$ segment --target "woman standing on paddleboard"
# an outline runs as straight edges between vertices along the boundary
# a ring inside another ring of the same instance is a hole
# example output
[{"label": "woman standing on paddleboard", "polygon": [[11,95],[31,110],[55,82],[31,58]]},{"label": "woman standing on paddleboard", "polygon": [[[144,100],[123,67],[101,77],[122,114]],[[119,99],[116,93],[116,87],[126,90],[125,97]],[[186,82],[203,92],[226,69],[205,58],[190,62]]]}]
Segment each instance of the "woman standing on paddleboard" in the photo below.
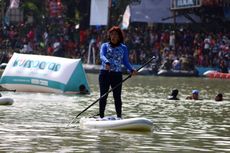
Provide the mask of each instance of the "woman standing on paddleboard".
[{"label": "woman standing on paddleboard", "polygon": [[[128,49],[126,45],[124,43],[124,39],[122,31],[119,27],[115,26],[113,26],[108,32],[108,37],[109,41],[102,44],[100,49],[101,69],[99,75],[100,96],[102,96],[108,92],[111,85],[112,90],[117,84],[118,84],[122,82],[122,64],[130,71],[132,75],[136,74],[137,72],[136,70],[132,68],[131,64],[129,62]],[[113,95],[117,117],[120,118],[122,117],[122,102],[121,98],[122,84],[121,84],[113,90]],[[107,101],[108,93],[107,95],[101,98],[99,102],[99,113],[101,118],[105,117],[104,116],[104,113]]]}]

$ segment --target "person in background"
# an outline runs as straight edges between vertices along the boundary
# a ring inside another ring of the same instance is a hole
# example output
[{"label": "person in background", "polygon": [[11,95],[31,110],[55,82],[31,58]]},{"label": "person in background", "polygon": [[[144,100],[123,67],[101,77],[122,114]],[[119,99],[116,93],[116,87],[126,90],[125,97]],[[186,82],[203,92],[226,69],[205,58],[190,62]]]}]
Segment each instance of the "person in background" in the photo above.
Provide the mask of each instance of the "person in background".
[{"label": "person in background", "polygon": [[54,50],[54,49],[51,44],[52,43],[48,43],[47,51],[47,55],[52,55]]},{"label": "person in background", "polygon": [[181,70],[181,64],[179,59],[177,58],[173,60],[172,65],[173,70]]},{"label": "person in background", "polygon": [[215,100],[216,101],[223,101],[223,95],[224,94],[220,93],[216,95]]},{"label": "person in background", "polygon": [[53,51],[52,55],[54,56],[61,57],[65,57],[65,55],[62,44],[59,42],[55,42],[53,45]]},{"label": "person in background", "polygon": [[[129,62],[128,48],[127,47],[124,43],[124,39],[122,31],[119,27],[115,26],[113,26],[108,32],[108,39],[109,41],[102,44],[100,50],[101,67],[99,75],[99,80],[100,96],[102,97],[99,102],[99,110],[100,118],[103,118],[107,101],[108,94],[104,96],[103,95],[107,93],[109,91],[110,85],[112,89],[117,85],[122,82],[122,63],[129,70],[132,75],[135,75],[137,72],[131,65]],[[122,102],[121,98],[122,84],[121,84],[113,90],[113,95],[117,117],[118,118],[122,118]]]},{"label": "person in background", "polygon": [[186,99],[195,100],[202,100],[200,99],[199,98],[199,90],[194,90],[193,89],[192,94],[191,96],[187,96]]},{"label": "person in background", "polygon": [[170,100],[179,100],[179,98],[177,98],[178,93],[179,93],[178,89],[173,89],[170,96],[169,95],[167,99]]},{"label": "person in background", "polygon": [[164,61],[162,65],[161,64],[160,69],[167,70],[168,71],[172,69],[172,61],[167,57]]},{"label": "person in background", "polygon": [[223,73],[228,73],[228,66],[226,61],[222,59],[220,62],[219,68],[220,66],[220,72]]},{"label": "person in background", "polygon": [[82,94],[89,94],[89,92],[86,88],[85,85],[81,84],[79,87],[79,93]]}]

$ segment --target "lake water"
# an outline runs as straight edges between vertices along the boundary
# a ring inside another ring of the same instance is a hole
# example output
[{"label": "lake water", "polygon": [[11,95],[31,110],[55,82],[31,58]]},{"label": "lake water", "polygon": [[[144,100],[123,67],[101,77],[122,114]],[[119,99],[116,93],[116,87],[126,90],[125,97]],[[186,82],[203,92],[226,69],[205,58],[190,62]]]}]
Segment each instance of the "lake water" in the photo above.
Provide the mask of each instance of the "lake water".
[{"label": "lake water", "polygon": [[[68,126],[71,120],[79,113],[92,103],[99,98],[98,85],[98,76],[94,74],[87,74],[92,94],[79,96],[36,93],[2,92],[3,97],[12,97],[16,101],[12,106],[0,106],[0,152],[20,152],[24,153],[29,152],[62,152],[60,153],[81,152],[106,153],[115,152],[119,153],[124,152],[130,153],[137,152],[149,152],[154,153],[175,152],[192,153],[196,152],[221,153],[230,152],[230,80],[211,79],[203,78],[185,78],[145,76],[136,76],[127,80],[123,85],[123,91],[122,95],[123,103],[123,118],[138,117],[145,117],[153,121],[155,125],[152,132],[144,132],[118,131],[80,129],[78,122],[81,117],[86,116],[92,116],[98,113],[98,102],[76,119],[76,122]],[[200,96],[203,100],[194,101],[185,99],[186,95],[190,95],[193,89],[200,89]],[[165,99],[173,88],[179,88],[179,101],[170,101]],[[110,94],[108,100],[106,115],[114,115],[114,107],[112,94]],[[225,100],[222,102],[215,102],[213,99],[218,92],[223,92]]]}]

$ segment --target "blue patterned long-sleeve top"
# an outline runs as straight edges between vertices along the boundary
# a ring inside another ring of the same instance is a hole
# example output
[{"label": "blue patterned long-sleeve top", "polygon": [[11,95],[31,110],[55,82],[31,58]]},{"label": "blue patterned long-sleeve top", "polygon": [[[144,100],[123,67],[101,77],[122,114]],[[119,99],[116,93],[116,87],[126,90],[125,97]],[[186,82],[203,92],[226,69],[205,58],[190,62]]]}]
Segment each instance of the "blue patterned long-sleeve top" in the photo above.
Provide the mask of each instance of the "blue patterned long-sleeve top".
[{"label": "blue patterned long-sleeve top", "polygon": [[124,65],[129,71],[133,71],[133,69],[130,63],[129,62],[128,51],[127,46],[121,43],[119,46],[113,47],[111,46],[109,42],[105,42],[107,43],[103,43],[100,50],[100,58],[102,62],[101,66],[101,70],[106,70],[106,64],[110,64],[110,71],[117,72],[122,72],[122,64],[124,64]]}]

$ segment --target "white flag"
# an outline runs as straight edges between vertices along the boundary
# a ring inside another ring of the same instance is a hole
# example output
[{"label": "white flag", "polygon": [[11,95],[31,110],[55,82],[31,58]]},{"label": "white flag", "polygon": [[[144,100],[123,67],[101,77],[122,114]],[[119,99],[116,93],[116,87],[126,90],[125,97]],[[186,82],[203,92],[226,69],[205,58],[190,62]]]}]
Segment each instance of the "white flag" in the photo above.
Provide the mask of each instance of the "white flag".
[{"label": "white flag", "polygon": [[90,17],[90,25],[107,25],[108,23],[108,14],[109,0],[91,0],[91,4]]},{"label": "white flag", "polygon": [[18,8],[19,6],[20,0],[10,0],[10,8]]},{"label": "white flag", "polygon": [[122,23],[122,29],[127,29],[129,25],[130,21],[130,15],[131,17],[130,13],[130,9],[129,4],[126,8],[126,9],[123,16]]}]

